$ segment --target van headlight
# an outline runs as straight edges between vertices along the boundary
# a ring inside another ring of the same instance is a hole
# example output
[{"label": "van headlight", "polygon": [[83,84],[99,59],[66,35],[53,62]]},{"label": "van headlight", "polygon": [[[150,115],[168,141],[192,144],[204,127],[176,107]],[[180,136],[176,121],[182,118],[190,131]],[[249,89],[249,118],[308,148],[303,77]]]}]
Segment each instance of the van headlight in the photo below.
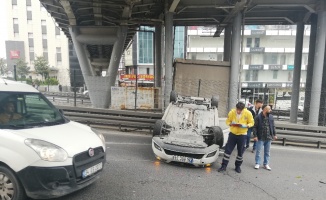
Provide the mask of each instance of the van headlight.
[{"label": "van headlight", "polygon": [[101,133],[97,130],[93,128],[91,128],[92,131],[97,134],[97,136],[101,139],[103,147],[104,147],[104,152],[106,149],[106,145],[105,138],[102,133]]},{"label": "van headlight", "polygon": [[68,155],[66,151],[60,147],[51,143],[42,140],[32,139],[26,139],[25,142],[26,145],[30,147],[39,155],[42,160],[53,162],[61,162],[65,161],[68,157]]}]

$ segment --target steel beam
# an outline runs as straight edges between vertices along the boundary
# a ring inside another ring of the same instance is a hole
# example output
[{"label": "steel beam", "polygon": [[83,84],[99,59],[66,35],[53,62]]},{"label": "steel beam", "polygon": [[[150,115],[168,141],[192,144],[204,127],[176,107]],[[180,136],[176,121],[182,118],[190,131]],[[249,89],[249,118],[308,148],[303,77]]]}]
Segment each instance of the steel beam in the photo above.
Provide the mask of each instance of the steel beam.
[{"label": "steel beam", "polygon": [[172,80],[173,82],[172,74],[173,50],[173,13],[171,12],[166,12],[165,15],[165,80],[164,99],[164,108],[165,108],[169,105],[170,99],[170,93],[172,90]]},{"label": "steel beam", "polygon": [[232,36],[232,47],[231,52],[232,50],[231,59],[231,65],[230,76],[229,89],[228,110],[231,110],[236,105],[238,96],[239,88],[238,90],[239,83],[240,55],[240,50],[241,30],[242,14],[238,13],[234,19],[233,23]]},{"label": "steel beam", "polygon": [[162,73],[162,25],[156,25],[155,28],[155,67],[154,65],[155,71],[154,77],[155,79],[155,87],[161,87]]},{"label": "steel beam", "polygon": [[309,119],[309,115],[311,100],[312,79],[313,77],[314,58],[315,54],[316,37],[317,27],[317,16],[316,14],[312,14],[311,19],[311,28],[309,44],[309,48],[308,61],[306,79],[305,93],[304,108],[303,121],[306,123],[308,123]]},{"label": "steel beam", "polygon": [[313,74],[312,87],[311,94],[311,98],[310,102],[315,102],[312,104],[310,104],[309,123],[309,125],[313,125],[317,126],[318,125],[318,121],[320,105],[321,89],[323,72],[324,56],[325,51],[326,33],[326,10],[322,10],[318,12],[317,33],[316,45],[315,52]]},{"label": "steel beam", "polygon": [[224,35],[224,44],[223,61],[225,61],[230,62],[231,48],[231,39],[232,27],[233,26],[229,25],[225,28]]},{"label": "steel beam", "polygon": [[295,51],[295,58],[294,62],[293,79],[292,87],[291,104],[290,119],[290,123],[297,123],[298,113],[299,94],[300,90],[300,79],[301,75],[302,55],[303,45],[304,29],[304,25],[303,21],[300,20],[297,24],[296,36]]}]

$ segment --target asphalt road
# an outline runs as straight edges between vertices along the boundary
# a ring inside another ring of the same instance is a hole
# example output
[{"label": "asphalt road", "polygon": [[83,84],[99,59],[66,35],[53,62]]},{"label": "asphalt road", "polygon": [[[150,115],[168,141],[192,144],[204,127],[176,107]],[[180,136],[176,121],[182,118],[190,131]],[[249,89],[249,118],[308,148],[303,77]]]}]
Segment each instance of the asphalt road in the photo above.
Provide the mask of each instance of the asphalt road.
[{"label": "asphalt road", "polygon": [[221,154],[217,162],[211,168],[198,168],[167,164],[159,161],[155,160],[151,147],[151,136],[143,133],[130,133],[107,130],[101,130],[105,135],[107,142],[107,164],[104,172],[99,180],[87,188],[64,197],[59,198],[59,200],[100,200],[131,199],[135,200],[178,199],[262,199],[290,199],[303,200],[310,199],[321,200],[326,198],[326,150],[273,145],[271,152],[271,163],[272,171],[268,171],[263,169],[256,170],[253,168],[254,164],[254,154],[247,150],[244,156],[244,162],[242,166],[242,174],[237,174],[234,170],[235,153],[231,158],[230,163],[225,173],[218,173],[217,169],[220,165],[222,158]]}]

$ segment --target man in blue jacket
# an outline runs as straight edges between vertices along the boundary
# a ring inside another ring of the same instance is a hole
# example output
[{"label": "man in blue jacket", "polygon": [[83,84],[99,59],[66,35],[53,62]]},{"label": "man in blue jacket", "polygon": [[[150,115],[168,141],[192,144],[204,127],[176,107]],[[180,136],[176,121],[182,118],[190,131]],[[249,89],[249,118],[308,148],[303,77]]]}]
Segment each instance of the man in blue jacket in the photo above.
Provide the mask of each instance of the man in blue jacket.
[{"label": "man in blue jacket", "polygon": [[273,117],[270,113],[271,111],[271,107],[265,104],[262,108],[263,111],[258,115],[255,118],[255,123],[253,128],[254,140],[255,141],[257,141],[256,148],[255,165],[254,169],[259,169],[260,165],[260,155],[262,147],[263,145],[264,147],[264,160],[263,165],[265,169],[270,170],[271,170],[271,167],[269,166],[270,154],[271,141],[277,139],[276,133],[275,130],[274,118]]},{"label": "man in blue jacket", "polygon": [[[261,99],[257,99],[255,102],[254,106],[249,107],[248,111],[249,110],[252,114],[254,119],[258,114],[260,114],[262,112],[262,108],[263,102]],[[248,149],[249,147],[251,136],[251,132],[252,134],[253,127],[249,127],[247,133],[247,137],[245,149]],[[256,148],[256,143],[254,140],[253,146],[252,153],[254,153]]]}]

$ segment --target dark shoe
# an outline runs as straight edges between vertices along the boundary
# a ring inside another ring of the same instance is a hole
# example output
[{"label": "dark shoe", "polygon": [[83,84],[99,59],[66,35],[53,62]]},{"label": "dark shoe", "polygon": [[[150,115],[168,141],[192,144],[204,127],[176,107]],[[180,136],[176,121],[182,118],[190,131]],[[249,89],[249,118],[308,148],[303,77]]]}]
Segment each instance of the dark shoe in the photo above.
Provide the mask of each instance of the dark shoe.
[{"label": "dark shoe", "polygon": [[240,166],[237,166],[235,169],[235,170],[237,173],[241,173],[241,169]]},{"label": "dark shoe", "polygon": [[254,150],[253,148],[252,153],[255,153],[255,149]]},{"label": "dark shoe", "polygon": [[218,170],[218,172],[221,172],[226,171],[226,167],[222,165]]}]

